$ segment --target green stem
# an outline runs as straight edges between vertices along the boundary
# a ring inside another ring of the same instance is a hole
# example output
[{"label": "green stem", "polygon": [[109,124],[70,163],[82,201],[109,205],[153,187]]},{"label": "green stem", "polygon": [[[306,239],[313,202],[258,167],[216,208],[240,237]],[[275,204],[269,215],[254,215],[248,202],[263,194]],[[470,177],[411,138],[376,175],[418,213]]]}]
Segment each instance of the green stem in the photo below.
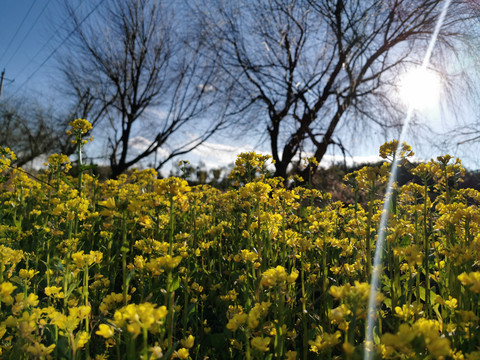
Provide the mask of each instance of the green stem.
[{"label": "green stem", "polygon": [[307,360],[308,354],[308,335],[307,331],[308,325],[308,320],[306,306],[306,301],[305,280],[304,263],[303,254],[300,254],[301,268],[301,286],[302,300],[301,298],[302,306],[302,324],[303,328],[302,341],[302,356],[303,360]]},{"label": "green stem", "polygon": [[[85,306],[89,306],[89,287],[88,289],[89,283],[89,271],[88,264],[85,264],[84,272],[83,287],[84,304]],[[85,321],[85,329],[88,335],[90,335],[89,316],[86,316]],[[85,346],[86,350],[86,358],[90,360],[90,350],[89,346],[90,344],[88,341]]]},{"label": "green stem", "polygon": [[251,351],[249,337],[249,332],[247,327],[244,332],[245,336],[246,344],[246,360],[250,360],[251,358]]},{"label": "green stem", "polygon": [[168,340],[168,346],[170,349],[173,345],[174,318],[174,291],[171,291],[172,284],[173,280],[173,278],[171,270],[168,270],[167,281],[167,292],[168,320],[167,324]]},{"label": "green stem", "polygon": [[127,240],[127,235],[126,216],[126,212],[124,209],[122,219],[122,245],[121,249],[122,255],[122,274],[123,294],[124,306],[128,305],[127,304],[128,287],[127,280],[127,255],[129,248]]},{"label": "green stem", "polygon": [[82,151],[82,145],[83,147],[81,135],[80,135],[78,136],[77,137],[77,152],[78,162],[77,166],[78,172],[78,192],[79,196],[81,195],[82,191],[82,180],[83,182],[82,175],[83,170]]},{"label": "green stem", "polygon": [[144,359],[148,359],[148,341],[147,343],[148,337],[148,332],[146,327],[144,327],[142,328],[143,338],[143,345],[142,354],[143,354],[142,358]]},{"label": "green stem", "polygon": [[425,281],[425,305],[426,315],[429,316],[431,311],[430,306],[430,289],[429,258],[428,260],[429,254],[429,245],[427,229],[427,210],[428,192],[428,188],[427,183],[425,180],[424,189],[424,221],[423,225],[424,249],[424,259]]},{"label": "green stem", "polygon": [[374,196],[376,187],[374,181],[372,181],[371,186],[370,193],[369,210],[367,219],[366,240],[366,246],[365,253],[366,260],[365,265],[366,263],[365,276],[368,282],[371,277],[371,225],[373,213],[374,200]]}]

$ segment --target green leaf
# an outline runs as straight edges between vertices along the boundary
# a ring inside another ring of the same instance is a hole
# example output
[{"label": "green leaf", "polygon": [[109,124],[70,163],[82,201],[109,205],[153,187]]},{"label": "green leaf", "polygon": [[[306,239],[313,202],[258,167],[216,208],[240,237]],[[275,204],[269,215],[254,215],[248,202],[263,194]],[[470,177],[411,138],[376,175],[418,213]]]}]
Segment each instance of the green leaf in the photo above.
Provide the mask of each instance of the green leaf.
[{"label": "green leaf", "polygon": [[67,293],[65,295],[65,299],[68,299],[72,292],[77,288],[80,283],[80,280],[70,283],[70,284],[68,288]]},{"label": "green leaf", "polygon": [[127,285],[129,284],[133,277],[135,273],[135,270],[133,270],[128,273],[126,281]]},{"label": "green leaf", "polygon": [[167,350],[164,354],[161,359],[170,359],[174,351],[178,344],[178,342],[175,342],[172,346],[172,347]]},{"label": "green leaf", "polygon": [[20,218],[21,219],[14,218],[14,224],[16,228],[21,229],[22,219]]},{"label": "green leaf", "polygon": [[196,310],[196,306],[195,304],[191,304],[188,308],[187,314],[189,318],[193,315],[194,315]]},{"label": "green leaf", "polygon": [[380,344],[381,342],[381,341],[378,331],[378,327],[376,326],[374,327],[373,336],[373,340],[375,344]]},{"label": "green leaf", "polygon": [[96,164],[93,164],[89,165],[83,165],[81,168],[82,173],[83,171],[92,169],[98,167],[98,165]]},{"label": "green leaf", "polygon": [[180,286],[178,277],[175,277],[169,285],[168,288],[169,292],[172,292],[178,289],[179,287]]},{"label": "green leaf", "polygon": [[387,298],[384,300],[384,304],[389,308],[391,308],[392,304],[392,302],[391,298]]},{"label": "green leaf", "polygon": [[441,323],[443,323],[443,319],[440,312],[439,311],[439,304],[436,304],[436,305],[432,307],[437,316],[438,321]]},{"label": "green leaf", "polygon": [[[425,289],[424,287],[420,287],[419,290],[420,295],[420,299],[423,301],[425,301]],[[432,304],[434,300],[437,295],[433,290],[430,290],[430,304]]]}]

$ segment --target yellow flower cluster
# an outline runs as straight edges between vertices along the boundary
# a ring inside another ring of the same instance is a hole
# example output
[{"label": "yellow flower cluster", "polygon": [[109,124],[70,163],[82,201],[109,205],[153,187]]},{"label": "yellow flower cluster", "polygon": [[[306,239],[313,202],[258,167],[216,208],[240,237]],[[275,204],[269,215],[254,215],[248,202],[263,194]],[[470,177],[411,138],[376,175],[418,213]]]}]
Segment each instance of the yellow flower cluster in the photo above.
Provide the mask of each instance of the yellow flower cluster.
[{"label": "yellow flower cluster", "polygon": [[270,155],[264,155],[253,152],[247,152],[245,153],[240,153],[237,157],[234,168],[232,170],[229,175],[229,178],[234,179],[238,181],[250,182],[255,180],[259,175],[258,180],[262,180],[264,178],[267,171],[268,163],[272,158]]},{"label": "yellow flower cluster", "polygon": [[16,161],[16,155],[7,147],[0,147],[0,173],[7,169],[11,165],[12,161]]},{"label": "yellow flower cluster", "polygon": [[253,337],[255,338],[251,339],[251,344],[252,348],[256,349],[262,352],[266,352],[270,350],[269,345],[271,341],[272,340],[268,337],[263,337],[265,338],[259,337]]},{"label": "yellow flower cluster", "polygon": [[298,277],[299,273],[295,268],[289,275],[284,267],[279,265],[279,266],[267,270],[262,274],[261,283],[264,287],[284,287],[294,283]]},{"label": "yellow flower cluster", "polygon": [[65,296],[64,292],[63,292],[61,287],[53,286],[49,286],[51,287],[46,287],[44,291],[47,296],[60,299],[63,299]]},{"label": "yellow flower cluster", "polygon": [[315,340],[311,340],[308,342],[310,346],[310,351],[318,354],[325,350],[330,348],[340,343],[341,334],[339,330],[332,334],[325,333],[320,328],[320,334],[317,334]]},{"label": "yellow flower cluster", "polygon": [[[396,153],[398,149],[399,141],[397,140],[391,140],[393,141],[387,142],[380,146],[379,153],[380,157],[384,159],[389,159],[393,160],[397,155]],[[408,157],[413,157],[414,153],[411,148],[412,147],[403,141],[400,151],[400,159],[404,159]]]},{"label": "yellow flower cluster", "polygon": [[[181,178],[158,179],[155,170],[133,171],[103,182],[85,173],[77,180],[66,174],[71,165],[67,156],[55,154],[48,159],[49,171],[38,174],[41,182],[31,179],[18,169],[1,174],[9,180],[0,183],[0,358],[82,358],[88,349],[92,358],[140,357],[144,359],[179,358],[271,358],[291,360],[306,357],[357,359],[363,349],[372,264],[382,209],[384,188],[391,164],[371,166],[345,176],[352,191],[348,202],[334,201],[329,193],[301,187],[287,188],[282,179],[267,178],[269,158],[256,154],[243,154],[237,162],[230,189],[223,192],[206,185],[193,186]],[[478,298],[480,291],[480,211],[480,191],[458,188],[464,172],[460,162],[446,155],[411,169],[416,182],[395,188],[386,235],[383,268],[377,300],[374,357],[392,359],[446,359],[465,360],[478,358],[480,344]],[[390,142],[380,149],[384,158],[412,156],[408,145],[396,156],[397,142]],[[72,125],[80,138],[88,133],[90,126],[81,120]],[[0,167],[14,157],[5,151]]]},{"label": "yellow flower cluster", "polygon": [[270,185],[260,181],[256,182],[252,182],[248,183],[240,189],[240,197],[246,199],[252,198],[261,203],[265,203],[269,198],[269,194],[271,191],[271,187]]},{"label": "yellow flower cluster", "polygon": [[105,338],[106,339],[108,339],[114,336],[114,329],[112,326],[105,324],[100,324],[99,326],[99,330],[96,331],[96,334]]},{"label": "yellow flower cluster", "polygon": [[91,137],[87,140],[83,139],[83,136],[86,134],[93,128],[91,123],[87,120],[83,119],[76,119],[68,123],[72,129],[65,132],[69,135],[73,135],[75,138],[71,141],[73,142],[71,143],[84,145],[85,144],[89,141],[91,141],[94,139]]},{"label": "yellow flower cluster", "polygon": [[[153,274],[151,275],[160,275],[165,270],[172,270],[178,266],[182,260],[182,256],[177,256],[173,257],[169,255],[165,255],[165,256],[154,258],[145,264],[145,268]],[[141,268],[140,262],[137,259],[136,265]]]},{"label": "yellow flower cluster", "polygon": [[12,284],[11,282],[4,282],[0,284],[0,300],[6,304],[9,305],[13,304],[14,299],[11,295],[13,292],[17,287]]},{"label": "yellow flower cluster", "polygon": [[92,251],[91,250],[89,254],[84,254],[83,250],[80,251],[75,253],[71,255],[73,262],[73,263],[77,268],[78,269],[82,269],[86,266],[90,266],[94,264],[100,264],[102,261],[103,257],[103,253],[98,251]]},{"label": "yellow flower cluster", "polygon": [[168,313],[166,306],[161,306],[157,308],[155,304],[146,302],[139,304],[130,304],[121,308],[115,312],[113,322],[114,325],[119,328],[126,328],[126,330],[136,336],[142,333],[142,329],[148,330],[150,332],[155,333],[159,331],[159,327],[163,322]]},{"label": "yellow flower cluster", "polygon": [[48,171],[54,174],[60,171],[66,173],[70,170],[72,166],[68,156],[63,154],[53,154],[48,157],[47,162],[44,166],[48,166],[49,170]]},{"label": "yellow flower cluster", "polygon": [[183,179],[174,177],[169,177],[169,178],[155,181],[155,190],[157,194],[162,195],[166,195],[175,197],[182,196],[191,191],[191,187],[189,186],[187,181]]},{"label": "yellow flower cluster", "polygon": [[256,303],[254,307],[249,311],[248,318],[248,326],[250,329],[254,329],[258,327],[260,323],[259,321],[260,317],[262,317],[266,315],[271,304],[270,302],[264,302],[260,303]]},{"label": "yellow flower cluster", "polygon": [[[115,304],[120,304],[124,302],[124,299],[123,294],[116,293],[112,292],[104,297],[101,304],[100,303],[99,309],[102,314],[105,315],[117,305]],[[131,295],[127,294],[127,302],[131,300]]]},{"label": "yellow flower cluster", "polygon": [[461,273],[463,274],[458,275],[458,278],[462,284],[462,285],[467,286],[469,286],[469,290],[474,292],[478,294],[479,292],[480,294],[480,272],[471,272],[468,274],[465,272]]},{"label": "yellow flower cluster", "polygon": [[380,347],[380,351],[383,357],[387,359],[395,359],[403,357],[416,357],[416,354],[420,354],[425,353],[425,349],[434,359],[441,359],[451,354],[451,344],[449,339],[441,335],[441,325],[438,321],[421,318],[415,322],[412,327],[408,324],[401,324],[397,333],[393,334],[387,333],[382,336],[382,344]]}]

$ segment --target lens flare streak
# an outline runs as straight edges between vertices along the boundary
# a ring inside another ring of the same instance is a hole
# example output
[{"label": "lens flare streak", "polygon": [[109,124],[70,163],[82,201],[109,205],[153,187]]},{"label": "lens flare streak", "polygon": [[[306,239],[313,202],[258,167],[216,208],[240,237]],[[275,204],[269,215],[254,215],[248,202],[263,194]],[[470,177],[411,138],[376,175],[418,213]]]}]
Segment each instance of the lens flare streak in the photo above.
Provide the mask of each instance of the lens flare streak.
[{"label": "lens flare streak", "polygon": [[[387,186],[379,228],[374,258],[368,307],[368,315],[366,333],[364,357],[365,360],[370,360],[374,357],[373,344],[373,332],[376,322],[375,318],[376,308],[375,302],[376,296],[379,286],[379,279],[381,274],[382,264],[382,255],[386,234],[393,185],[396,180],[398,165],[398,157],[395,157],[392,163],[392,168],[390,177]],[[441,27],[443,23],[449,7],[451,0],[445,0],[444,4],[428,46],[424,59],[421,66],[421,70],[426,70]],[[405,137],[407,128],[412,116],[414,109],[413,105],[409,105],[400,136],[396,153],[399,154]]]}]

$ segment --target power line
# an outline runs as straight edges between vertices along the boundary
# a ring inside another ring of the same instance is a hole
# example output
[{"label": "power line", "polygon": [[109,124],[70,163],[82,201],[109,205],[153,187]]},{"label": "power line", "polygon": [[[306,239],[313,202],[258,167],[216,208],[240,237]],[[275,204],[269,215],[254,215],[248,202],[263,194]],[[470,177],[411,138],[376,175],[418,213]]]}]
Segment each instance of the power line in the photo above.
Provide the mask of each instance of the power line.
[{"label": "power line", "polygon": [[22,82],[15,92],[12,93],[5,101],[9,101],[14,95],[18,93],[23,86],[37,73],[58,50],[78,29],[97,9],[99,6],[105,2],[105,0],[101,0],[75,27],[60,44],[56,47],[38,67],[27,77],[27,79]]},{"label": "power line", "polygon": [[44,13],[49,4],[51,0],[48,0],[45,4],[45,5],[32,24],[18,45],[14,52],[10,57],[5,66],[8,67],[8,66],[23,44],[28,36],[31,32],[43,13]]},{"label": "power line", "polygon": [[[45,48],[50,42],[52,39],[58,35],[58,32],[63,26],[73,15],[71,13],[68,18],[67,16],[62,23],[54,30],[52,35],[50,37],[43,45],[35,54],[32,58],[34,59],[38,57],[38,56]],[[20,74],[23,73],[31,64],[32,63],[27,63],[21,70],[16,73]],[[81,1],[73,11],[72,13],[75,13],[85,2]]]},{"label": "power line", "polygon": [[0,61],[2,60],[5,55],[12,44],[19,31],[23,25],[31,11],[36,1],[37,0],[34,0],[31,5],[21,22],[17,28],[14,35],[13,36],[7,46],[2,55],[1,57],[0,55]]}]

